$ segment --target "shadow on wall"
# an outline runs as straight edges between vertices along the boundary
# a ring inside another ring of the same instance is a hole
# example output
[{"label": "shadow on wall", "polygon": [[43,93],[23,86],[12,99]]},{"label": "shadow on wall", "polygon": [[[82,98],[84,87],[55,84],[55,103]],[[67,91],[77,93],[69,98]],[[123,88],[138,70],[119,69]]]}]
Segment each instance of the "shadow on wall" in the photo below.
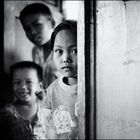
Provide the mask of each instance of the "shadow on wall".
[{"label": "shadow on wall", "polygon": [[13,99],[14,95],[13,97],[12,87],[11,80],[9,74],[3,73],[2,78],[1,77],[2,82],[0,83],[2,83],[1,87],[1,91],[2,91],[0,94],[0,108],[1,108],[6,104],[12,102],[14,98]]},{"label": "shadow on wall", "polygon": [[[10,70],[9,72],[9,67],[13,64],[21,59],[20,54],[18,54],[16,53],[15,55],[15,50],[10,50],[12,49],[8,50],[8,48],[5,52],[5,55],[6,57],[4,61],[6,62],[4,62],[5,64],[4,68],[5,72],[5,73],[9,74]],[[7,59],[7,57],[8,57],[8,58]],[[7,66],[7,64],[8,64],[8,65]]]}]

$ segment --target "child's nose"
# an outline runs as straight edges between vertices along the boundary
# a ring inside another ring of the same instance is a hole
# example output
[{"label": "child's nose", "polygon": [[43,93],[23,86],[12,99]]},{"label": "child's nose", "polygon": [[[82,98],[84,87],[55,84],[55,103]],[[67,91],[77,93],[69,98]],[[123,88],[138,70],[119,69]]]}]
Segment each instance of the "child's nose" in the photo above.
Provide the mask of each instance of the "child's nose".
[{"label": "child's nose", "polygon": [[63,63],[70,63],[71,62],[71,58],[69,53],[64,53],[63,56]]},{"label": "child's nose", "polygon": [[24,81],[20,83],[20,88],[26,88],[26,83]]}]

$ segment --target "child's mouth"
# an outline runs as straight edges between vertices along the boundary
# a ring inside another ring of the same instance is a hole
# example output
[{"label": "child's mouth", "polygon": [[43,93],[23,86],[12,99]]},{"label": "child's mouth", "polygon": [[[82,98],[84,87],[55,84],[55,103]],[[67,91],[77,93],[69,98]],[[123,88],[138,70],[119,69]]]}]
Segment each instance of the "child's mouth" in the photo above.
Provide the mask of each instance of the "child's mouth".
[{"label": "child's mouth", "polygon": [[61,68],[66,71],[70,71],[72,68],[73,67],[66,66]]},{"label": "child's mouth", "polygon": [[29,95],[29,92],[19,92],[18,94],[23,97],[27,97],[25,96]]},{"label": "child's mouth", "polygon": [[41,38],[37,38],[33,40],[35,40],[35,42],[41,42],[42,41]]}]

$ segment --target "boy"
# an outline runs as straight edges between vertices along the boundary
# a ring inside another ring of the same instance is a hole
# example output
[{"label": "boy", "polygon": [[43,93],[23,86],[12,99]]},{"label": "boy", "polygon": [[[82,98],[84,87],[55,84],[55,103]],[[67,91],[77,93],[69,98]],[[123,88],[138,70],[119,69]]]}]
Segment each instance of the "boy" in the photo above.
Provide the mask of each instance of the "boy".
[{"label": "boy", "polygon": [[20,19],[22,25],[27,37],[32,43],[36,45],[33,49],[32,52],[33,61],[38,64],[43,68],[43,71],[45,79],[43,79],[45,84],[45,87],[49,87],[47,86],[57,77],[54,74],[55,69],[54,66],[52,59],[51,51],[50,38],[52,31],[55,25],[55,22],[52,16],[50,9],[45,5],[41,3],[32,3],[34,4],[27,5],[20,13],[19,19]]},{"label": "boy", "polygon": [[77,129],[78,131],[77,124],[77,118],[75,114],[75,104],[77,101],[77,22],[72,20],[66,20],[57,26],[52,34],[51,39],[53,55],[53,59],[57,69],[63,76],[57,79],[48,87],[47,92],[46,98],[44,104],[45,108],[52,109],[54,125],[56,130],[57,136],[57,138],[68,139],[73,139],[77,138]]},{"label": "boy", "polygon": [[[0,110],[0,120],[1,134],[3,134],[5,138],[17,140],[25,140],[30,139],[28,140],[35,139],[46,139],[51,136],[49,135],[50,125],[51,111],[42,107],[41,104],[42,95],[40,95],[42,90],[42,71],[41,67],[33,62],[27,61],[22,61],[11,66],[11,76],[13,91],[15,99],[12,104],[7,104],[4,108]],[[6,130],[6,135],[5,133]]]}]

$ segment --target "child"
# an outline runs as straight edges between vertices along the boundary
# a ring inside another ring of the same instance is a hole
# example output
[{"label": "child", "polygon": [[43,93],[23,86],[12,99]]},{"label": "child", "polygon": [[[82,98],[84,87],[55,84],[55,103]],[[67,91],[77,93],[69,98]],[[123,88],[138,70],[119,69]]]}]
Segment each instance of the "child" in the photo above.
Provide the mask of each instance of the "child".
[{"label": "child", "polygon": [[58,71],[62,73],[63,76],[57,79],[49,86],[47,90],[47,94],[45,99],[44,106],[49,109],[52,109],[53,115],[53,119],[57,135],[57,139],[73,139],[77,138],[77,118],[75,114],[75,104],[77,101],[77,22],[72,20],[66,20],[57,26],[52,34],[51,39],[53,55],[54,62]]},{"label": "child", "polygon": [[51,117],[51,111],[42,107],[41,104],[42,95],[39,94],[42,90],[42,71],[41,67],[33,62],[27,61],[23,61],[13,65],[10,70],[11,70],[11,74],[13,91],[15,98],[14,102],[5,106],[0,112],[0,126],[2,129],[1,133],[2,132],[6,131],[5,139],[7,136],[9,139],[20,140],[25,140],[30,139],[28,140],[35,139],[46,139],[50,137],[49,132],[51,130],[49,125]]},{"label": "child", "polygon": [[41,3],[32,3],[34,4],[27,5],[20,13],[19,19],[20,19],[22,25],[27,37],[35,46],[32,51],[33,61],[38,64],[43,68],[43,72],[45,76],[42,77],[45,77],[44,81],[45,87],[48,87],[49,84],[56,79],[57,75],[57,72],[54,74],[56,70],[54,67],[52,59],[51,51],[50,38],[52,31],[55,25],[55,22],[52,16],[50,9],[45,5]]}]

